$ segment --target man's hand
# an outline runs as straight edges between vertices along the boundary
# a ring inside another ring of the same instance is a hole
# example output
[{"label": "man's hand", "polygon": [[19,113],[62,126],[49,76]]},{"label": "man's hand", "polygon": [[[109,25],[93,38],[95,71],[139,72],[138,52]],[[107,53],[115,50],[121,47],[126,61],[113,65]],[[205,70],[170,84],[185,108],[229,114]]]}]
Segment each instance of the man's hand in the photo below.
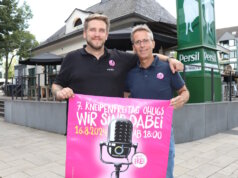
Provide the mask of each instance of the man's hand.
[{"label": "man's hand", "polygon": [[72,89],[68,87],[64,88],[61,86],[57,84],[53,84],[52,87],[52,92],[56,99],[57,100],[64,100],[74,96],[73,90]]},{"label": "man's hand", "polygon": [[169,61],[170,68],[173,74],[174,73],[179,71],[183,71],[184,70],[184,66],[183,63],[176,59],[172,58],[168,58],[168,63]]},{"label": "man's hand", "polygon": [[71,88],[65,87],[67,88],[62,88],[62,89],[57,91],[55,95],[57,100],[64,100],[70,98],[74,96],[73,90]]},{"label": "man's hand", "polygon": [[170,105],[174,107],[174,109],[177,109],[183,107],[183,106],[189,99],[190,95],[188,90],[186,86],[184,85],[181,89],[177,91],[178,95],[178,96],[175,97],[170,100]]},{"label": "man's hand", "polygon": [[174,109],[177,109],[183,107],[183,106],[185,103],[185,102],[182,96],[178,96],[176,97],[171,99],[170,101],[170,105],[174,107]]}]

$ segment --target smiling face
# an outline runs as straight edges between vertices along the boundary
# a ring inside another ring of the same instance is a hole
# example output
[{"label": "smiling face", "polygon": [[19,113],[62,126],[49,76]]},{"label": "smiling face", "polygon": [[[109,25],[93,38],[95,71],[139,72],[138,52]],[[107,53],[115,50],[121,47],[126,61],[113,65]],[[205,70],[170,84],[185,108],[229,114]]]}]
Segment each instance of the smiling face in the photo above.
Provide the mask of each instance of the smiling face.
[{"label": "smiling face", "polygon": [[86,30],[85,30],[83,34],[86,41],[87,41],[88,47],[89,47],[94,50],[99,50],[103,49],[105,42],[106,41],[108,36],[107,27],[105,22],[101,20],[96,20],[96,19],[88,22],[88,26]]},{"label": "smiling face", "polygon": [[133,35],[133,49],[134,51],[138,56],[140,60],[140,61],[147,60],[153,60],[153,50],[155,46],[155,44],[154,40],[152,40],[148,32],[144,30],[137,30]]}]

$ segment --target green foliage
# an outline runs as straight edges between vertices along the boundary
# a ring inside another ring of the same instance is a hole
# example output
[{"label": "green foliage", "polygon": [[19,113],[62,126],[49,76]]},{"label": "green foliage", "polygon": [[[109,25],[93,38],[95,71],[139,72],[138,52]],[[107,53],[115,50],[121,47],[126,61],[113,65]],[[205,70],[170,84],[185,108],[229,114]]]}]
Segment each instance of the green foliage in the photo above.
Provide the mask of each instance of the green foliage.
[{"label": "green foliage", "polygon": [[[14,58],[13,57],[12,63],[9,67],[8,72],[8,79],[10,79],[14,77],[14,64],[15,66],[17,64],[17,60]],[[4,61],[2,65],[5,66],[6,65]]]},{"label": "green foliage", "polygon": [[29,57],[31,49],[37,46],[38,44],[34,36],[27,31],[26,30],[28,27],[28,20],[30,20],[33,16],[30,7],[24,2],[22,6],[18,7],[18,0],[1,0],[0,3],[0,59],[5,59],[6,61],[5,69],[6,73],[6,78],[8,78],[8,70],[11,65],[12,61],[12,60],[16,55],[20,59]]},{"label": "green foliage", "polygon": [[15,35],[15,39],[17,40],[19,45],[18,48],[16,55],[20,57],[21,58],[26,58],[30,57],[30,50],[34,48],[39,45],[39,44],[36,40],[34,35],[33,35],[27,31],[18,31]]}]

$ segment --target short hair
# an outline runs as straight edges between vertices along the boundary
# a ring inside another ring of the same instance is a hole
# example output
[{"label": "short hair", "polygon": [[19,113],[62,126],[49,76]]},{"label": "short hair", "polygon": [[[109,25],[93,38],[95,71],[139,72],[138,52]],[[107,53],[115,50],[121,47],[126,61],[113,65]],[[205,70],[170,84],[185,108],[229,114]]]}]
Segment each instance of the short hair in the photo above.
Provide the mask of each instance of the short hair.
[{"label": "short hair", "polygon": [[100,20],[104,22],[105,22],[106,26],[106,29],[108,33],[110,28],[110,23],[109,19],[106,15],[100,14],[94,13],[96,14],[91,14],[85,19],[84,24],[84,30],[87,30],[88,28],[88,23],[93,20]]},{"label": "short hair", "polygon": [[134,43],[134,34],[138,31],[144,31],[148,32],[151,40],[154,40],[153,34],[149,27],[145,24],[139,24],[141,25],[137,25],[133,27],[131,34],[131,42]]}]

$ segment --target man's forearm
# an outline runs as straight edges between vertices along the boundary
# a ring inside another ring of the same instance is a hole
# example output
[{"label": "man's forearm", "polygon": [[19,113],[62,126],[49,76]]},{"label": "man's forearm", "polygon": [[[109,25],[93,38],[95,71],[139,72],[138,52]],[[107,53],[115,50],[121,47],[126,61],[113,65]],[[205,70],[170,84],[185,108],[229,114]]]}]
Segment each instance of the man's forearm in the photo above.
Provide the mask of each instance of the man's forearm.
[{"label": "man's forearm", "polygon": [[188,102],[190,95],[190,94],[186,86],[185,86],[178,92],[178,96],[179,95],[182,97],[184,104]]},{"label": "man's forearm", "polygon": [[174,58],[169,57],[161,54],[156,54],[159,58],[160,60],[169,62],[170,68],[173,74],[174,73],[177,71],[183,71],[184,67],[183,63],[182,63],[178,60]]},{"label": "man's forearm", "polygon": [[62,90],[63,87],[57,84],[53,84],[52,87],[52,93],[57,99],[57,92]]},{"label": "man's forearm", "polygon": [[68,87],[63,88],[62,86],[55,84],[53,84],[52,87],[52,92],[56,99],[59,100],[65,100],[70,98],[74,96],[74,93],[72,89]]},{"label": "man's forearm", "polygon": [[157,54],[157,55],[159,58],[160,59],[164,61],[168,61],[169,62],[170,57],[167,56],[162,54]]},{"label": "man's forearm", "polygon": [[170,105],[174,107],[174,109],[177,109],[183,107],[185,103],[189,100],[189,92],[186,87],[185,84],[181,89],[176,92],[178,92],[178,96],[175,97],[170,100]]},{"label": "man's forearm", "polygon": [[190,95],[188,90],[183,91],[180,95],[181,96],[182,96],[184,104],[188,102]]}]

